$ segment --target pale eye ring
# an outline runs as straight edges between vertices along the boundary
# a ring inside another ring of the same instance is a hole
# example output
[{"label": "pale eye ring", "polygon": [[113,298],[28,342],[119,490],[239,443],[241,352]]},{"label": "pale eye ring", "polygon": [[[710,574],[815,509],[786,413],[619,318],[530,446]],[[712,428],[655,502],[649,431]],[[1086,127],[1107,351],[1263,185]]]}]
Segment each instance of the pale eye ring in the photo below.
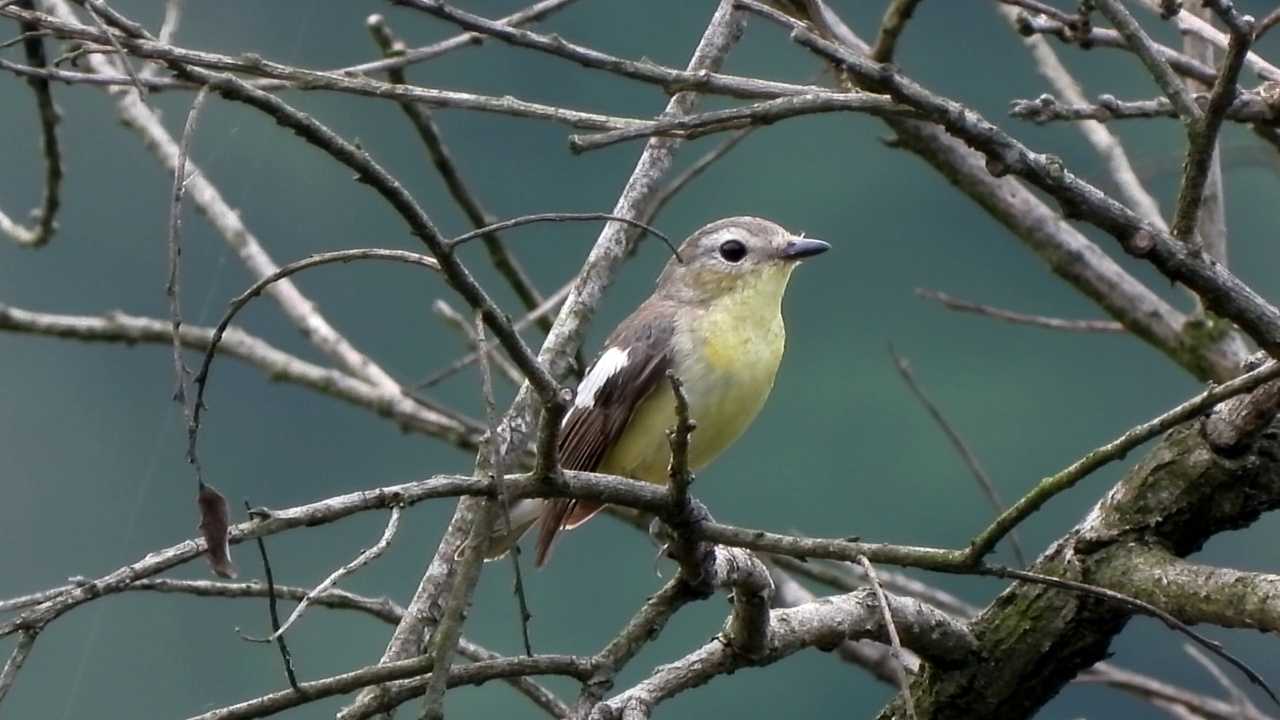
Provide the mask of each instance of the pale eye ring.
[{"label": "pale eye ring", "polygon": [[735,264],[740,262],[747,256],[747,247],[742,241],[735,239],[729,239],[720,244],[718,251],[721,257],[727,262]]}]

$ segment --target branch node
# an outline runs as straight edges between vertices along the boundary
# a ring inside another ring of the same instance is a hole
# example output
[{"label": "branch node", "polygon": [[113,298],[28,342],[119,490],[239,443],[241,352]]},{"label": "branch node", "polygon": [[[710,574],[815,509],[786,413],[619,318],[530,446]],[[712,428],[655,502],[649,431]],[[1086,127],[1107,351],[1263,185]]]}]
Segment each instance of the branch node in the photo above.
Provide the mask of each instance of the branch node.
[{"label": "branch node", "polygon": [[1128,254],[1138,257],[1142,257],[1152,251],[1157,244],[1157,240],[1154,234],[1149,230],[1145,229],[1141,229],[1131,235],[1121,244]]}]

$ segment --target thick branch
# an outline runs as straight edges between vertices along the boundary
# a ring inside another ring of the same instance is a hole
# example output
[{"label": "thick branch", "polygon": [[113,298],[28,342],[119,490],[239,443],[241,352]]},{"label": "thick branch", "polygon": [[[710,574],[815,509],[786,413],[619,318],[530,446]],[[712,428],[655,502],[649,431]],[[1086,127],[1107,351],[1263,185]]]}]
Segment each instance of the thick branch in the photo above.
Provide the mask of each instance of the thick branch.
[{"label": "thick branch", "polygon": [[1243,628],[1275,633],[1280,631],[1280,576],[1197,564],[1182,560],[1157,547],[1127,544],[1115,548],[1103,571],[1095,579],[1101,585],[1156,606],[1189,624],[1206,623],[1229,628]]},{"label": "thick branch", "polygon": [[[888,643],[888,631],[874,593],[868,588],[846,594],[827,597],[796,607],[772,610],[769,614],[768,635],[764,653],[755,659],[738,652],[726,642],[718,638],[673,663],[661,666],[647,679],[600,705],[590,716],[592,720],[611,720],[621,717],[625,709],[636,706],[649,709],[685,690],[702,685],[714,678],[749,667],[765,667],[807,648],[833,648],[848,640],[871,639]],[[973,641],[963,624],[933,608],[911,599],[889,596],[889,611],[906,647],[942,667],[954,667],[971,662],[975,656]]]},{"label": "thick branch", "polygon": [[[1053,545],[1032,568],[1035,572],[1103,586],[1130,571],[1125,559],[1134,547],[1164,547],[1173,557],[1183,557],[1199,549],[1213,535],[1250,524],[1264,512],[1280,507],[1280,465],[1274,461],[1280,451],[1274,429],[1229,457],[1218,454],[1203,437],[1200,422],[1174,431],[1086,516],[1078,526]],[[1111,602],[1046,587],[1018,583],[1001,595],[972,625],[990,664],[945,674],[926,670],[913,685],[921,718],[983,717],[992,720],[1024,720],[1078,674],[1107,656],[1112,639],[1125,627],[1132,611]],[[880,717],[900,719],[907,717],[902,705],[894,703]]]}]

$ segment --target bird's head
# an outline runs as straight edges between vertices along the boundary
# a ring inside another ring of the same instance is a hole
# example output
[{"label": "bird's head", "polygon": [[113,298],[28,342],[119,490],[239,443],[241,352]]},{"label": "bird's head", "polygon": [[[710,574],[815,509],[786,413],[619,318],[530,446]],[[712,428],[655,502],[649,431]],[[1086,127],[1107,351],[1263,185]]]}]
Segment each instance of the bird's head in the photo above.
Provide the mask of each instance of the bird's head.
[{"label": "bird's head", "polygon": [[657,294],[670,299],[703,304],[747,294],[780,301],[790,275],[801,259],[819,254],[831,248],[828,243],[795,235],[773,222],[758,217],[740,216],[718,220],[694,232],[680,247],[677,255],[668,262],[657,283]]}]

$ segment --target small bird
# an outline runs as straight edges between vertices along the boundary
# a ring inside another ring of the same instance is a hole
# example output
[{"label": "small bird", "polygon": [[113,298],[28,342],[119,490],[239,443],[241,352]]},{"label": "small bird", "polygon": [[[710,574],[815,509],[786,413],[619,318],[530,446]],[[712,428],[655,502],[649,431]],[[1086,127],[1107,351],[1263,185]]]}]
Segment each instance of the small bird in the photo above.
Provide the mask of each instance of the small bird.
[{"label": "small bird", "polygon": [[[831,246],[823,241],[794,235],[770,220],[744,216],[721,219],[700,229],[683,242],[658,279],[654,293],[612,333],[582,379],[562,424],[558,448],[563,469],[617,475],[658,484],[668,484],[671,454],[667,431],[676,424],[675,398],[666,374],[669,370],[682,381],[695,431],[690,435],[689,464],[694,471],[706,465],[734,442],[758,414],[772,388],[786,342],[781,302],[791,274],[801,259],[824,253]],[[534,567],[542,567],[560,531],[577,527],[603,508],[600,502],[567,499],[520,499],[494,527],[486,559],[503,557],[536,521],[541,523],[535,554]]]}]

